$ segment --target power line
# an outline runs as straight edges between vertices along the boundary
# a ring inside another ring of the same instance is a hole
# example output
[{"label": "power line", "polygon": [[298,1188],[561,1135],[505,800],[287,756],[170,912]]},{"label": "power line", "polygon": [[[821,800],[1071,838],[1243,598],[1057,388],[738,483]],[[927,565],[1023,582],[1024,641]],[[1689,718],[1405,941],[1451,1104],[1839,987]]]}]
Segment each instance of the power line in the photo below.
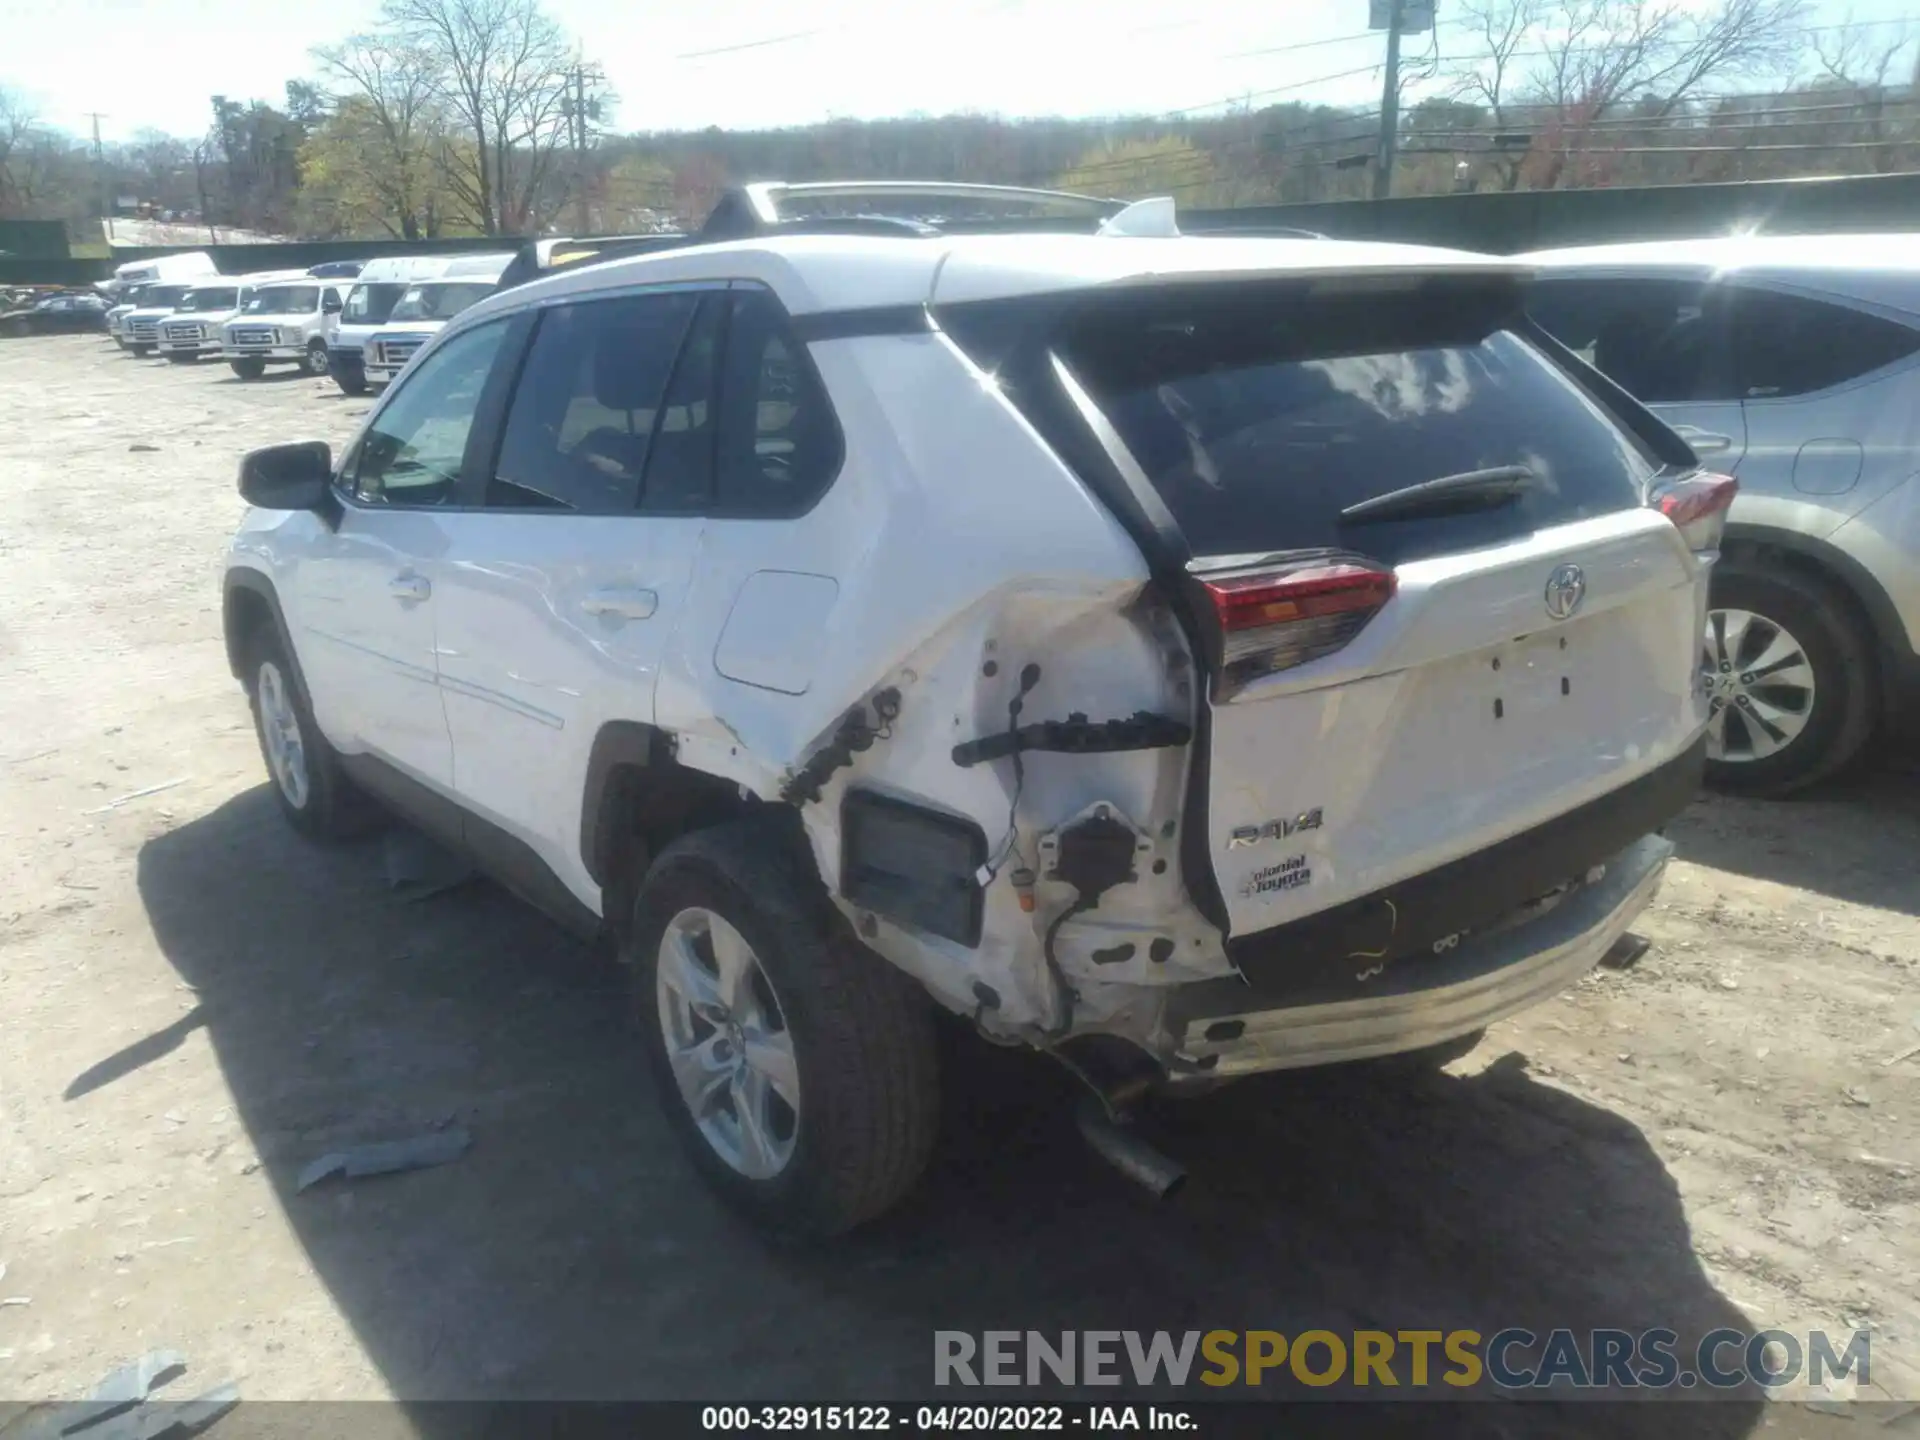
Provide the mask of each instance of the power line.
[{"label": "power line", "polygon": [[[1274,46],[1224,53],[1220,59],[1238,59],[1293,52],[1381,37],[1385,32],[1370,30],[1316,40],[1296,42]],[[1470,17],[1436,21],[1435,28],[1456,27],[1473,23]]]},{"label": "power line", "polygon": [[[1914,140],[1875,140],[1871,141],[1848,141],[1722,145],[1625,146],[1598,148],[1579,146],[1555,146],[1539,147],[1540,151],[1575,156],[1637,155],[1662,154],[1691,155],[1719,153],[1746,153],[1824,151],[1886,148],[1892,146],[1920,144]],[[1486,153],[1459,147],[1434,147],[1404,153],[1463,155]]]},{"label": "power line", "polygon": [[[1135,175],[1155,189],[1175,192],[1205,189],[1246,179],[1221,170],[1221,164],[1246,153],[1266,163],[1286,159],[1293,167],[1324,167],[1340,161],[1302,157],[1302,152],[1338,145],[1356,145],[1375,139],[1375,127],[1370,125],[1346,134],[1307,138],[1277,146],[1265,144],[1266,136],[1240,138],[1184,156],[1117,156],[1065,169],[1075,184],[1095,188],[1108,183],[1127,189],[1126,181]],[[1517,154],[1541,152],[1591,155],[1636,153],[1743,153],[1748,151],[1849,149],[1920,144],[1919,137],[1859,141],[1812,141],[1795,143],[1661,144],[1642,146],[1591,146],[1576,142],[1558,145],[1531,144]],[[1401,133],[1403,140],[1426,141],[1461,140],[1461,145],[1409,145],[1402,154],[1481,156],[1500,153],[1493,142],[1497,131],[1407,131]],[[1711,137],[1730,131],[1762,132],[1771,129],[1829,128],[1873,123],[1864,118],[1795,121],[1785,126],[1709,124],[1700,128]],[[1621,117],[1619,129],[1656,133],[1672,127],[1673,116],[1664,120]],[[1802,113],[1854,106],[1779,107],[1781,113]],[[1920,104],[1917,98],[1890,102],[1905,105]],[[1030,184],[1049,177],[1028,177]]]},{"label": "power line", "polygon": [[[671,57],[677,61],[710,58],[771,47],[840,32],[854,27],[856,20],[845,21],[678,54]],[[973,14],[997,10],[1011,10],[1019,8],[1026,0],[993,0],[993,3],[968,8]]]},{"label": "power line", "polygon": [[1192,114],[1218,106],[1237,104],[1278,94],[1289,93],[1338,80],[1375,72],[1381,69],[1381,62],[1316,77],[1286,85],[1226,97],[1158,113],[1168,116]]},{"label": "power line", "polygon": [[677,54],[671,58],[680,61],[707,58],[774,46],[812,38],[847,28],[845,24],[816,27],[717,47]]},{"label": "power line", "polygon": [[[1382,67],[1376,64],[1321,75],[1288,85],[1223,97],[1215,100],[1158,113],[1165,115],[1183,115],[1272,95],[1291,92],[1376,71]],[[1452,67],[1474,66],[1502,59],[1550,59],[1566,55],[1602,52],[1615,47],[1605,41],[1588,45],[1496,51],[1473,55],[1448,57],[1446,63]],[[1901,17],[1783,28],[1772,33],[1781,36],[1803,36],[1870,26],[1912,23]],[[1303,42],[1297,47],[1276,47],[1272,53],[1334,42]],[[1439,24],[1460,24],[1454,21]]]}]

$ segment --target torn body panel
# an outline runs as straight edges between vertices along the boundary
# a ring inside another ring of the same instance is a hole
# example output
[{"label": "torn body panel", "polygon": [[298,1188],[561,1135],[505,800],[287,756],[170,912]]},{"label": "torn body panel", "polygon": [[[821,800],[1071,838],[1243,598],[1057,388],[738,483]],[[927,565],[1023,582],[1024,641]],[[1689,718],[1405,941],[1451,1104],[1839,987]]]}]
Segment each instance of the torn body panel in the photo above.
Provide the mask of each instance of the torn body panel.
[{"label": "torn body panel", "polygon": [[[955,743],[1002,732],[1028,717],[1149,713],[1186,720],[1194,707],[1189,656],[1137,581],[1074,595],[1047,584],[993,594],[917,651],[888,678],[899,685],[898,709],[883,734],[834,771],[802,813],[823,880],[868,944],[920,979],[947,1006],[1004,1035],[1068,1033],[1117,1022],[1138,988],[1231,974],[1219,934],[1194,909],[1182,883],[1177,854],[1191,746],[1162,746],[1087,754],[1029,751],[963,767],[952,759]],[[973,823],[984,838],[984,860],[969,881],[980,889],[978,945],[929,934],[881,906],[849,902],[842,827],[848,795],[874,794]],[[1061,924],[1054,939],[1075,996],[1064,1003],[1045,956],[1047,931],[1076,901],[1075,889],[1056,877],[1060,835],[1096,811],[1125,818],[1130,875],[1101,894],[1096,907]]]}]

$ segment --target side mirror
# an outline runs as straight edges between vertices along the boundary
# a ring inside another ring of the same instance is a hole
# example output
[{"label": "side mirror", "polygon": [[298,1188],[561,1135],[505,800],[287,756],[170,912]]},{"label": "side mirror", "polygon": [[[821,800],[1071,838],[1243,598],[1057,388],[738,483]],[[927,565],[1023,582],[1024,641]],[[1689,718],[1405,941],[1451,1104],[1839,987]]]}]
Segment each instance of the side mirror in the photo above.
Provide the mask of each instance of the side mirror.
[{"label": "side mirror", "polygon": [[238,486],[240,495],[252,506],[270,510],[330,512],[332,506],[331,485],[332,471],[330,446],[324,441],[301,441],[260,448],[248,453],[241,462]]},{"label": "side mirror", "polygon": [[323,298],[322,313],[331,314],[338,313],[344,308],[340,298],[336,293],[328,292]]}]

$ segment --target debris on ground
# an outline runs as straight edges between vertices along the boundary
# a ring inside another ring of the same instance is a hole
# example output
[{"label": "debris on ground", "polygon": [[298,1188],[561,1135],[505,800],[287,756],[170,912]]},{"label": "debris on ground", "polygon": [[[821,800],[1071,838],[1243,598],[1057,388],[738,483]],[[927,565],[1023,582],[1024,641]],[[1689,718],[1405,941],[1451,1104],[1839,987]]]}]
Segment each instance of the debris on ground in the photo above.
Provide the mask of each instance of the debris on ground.
[{"label": "debris on ground", "polygon": [[389,887],[402,893],[402,900],[415,902],[457,887],[476,877],[477,871],[463,859],[415,830],[397,828],[388,832],[383,841],[383,867]]},{"label": "debris on ground", "polygon": [[239,1403],[238,1385],[228,1382],[188,1400],[154,1399],[156,1392],[187,1371],[186,1359],[177,1351],[159,1348],[109,1372],[83,1400],[27,1410],[0,1430],[6,1440],[155,1440],[183,1440],[208,1428]]},{"label": "debris on ground", "polygon": [[141,789],[119,797],[101,806],[81,812],[86,815],[96,815],[114,810],[130,802],[186,783],[190,777],[180,777],[175,779]]},{"label": "debris on ground", "polygon": [[335,1175],[358,1178],[440,1166],[459,1159],[471,1145],[471,1134],[463,1127],[455,1126],[402,1140],[371,1143],[322,1156],[303,1169],[296,1182],[296,1192],[304,1191],[320,1181]]},{"label": "debris on ground", "polygon": [[1626,970],[1638,963],[1651,947],[1651,939],[1632,933],[1622,935],[1602,957],[1599,963],[1602,967],[1615,970]]},{"label": "debris on ground", "polygon": [[130,453],[159,453],[160,447],[150,444],[135,442],[128,447]]}]

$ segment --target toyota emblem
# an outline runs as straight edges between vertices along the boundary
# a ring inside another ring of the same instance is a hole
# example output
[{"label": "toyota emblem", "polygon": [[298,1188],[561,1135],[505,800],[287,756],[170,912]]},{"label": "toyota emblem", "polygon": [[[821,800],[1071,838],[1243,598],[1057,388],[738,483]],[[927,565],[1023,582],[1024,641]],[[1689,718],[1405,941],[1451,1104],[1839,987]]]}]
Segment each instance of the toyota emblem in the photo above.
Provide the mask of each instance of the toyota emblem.
[{"label": "toyota emblem", "polygon": [[1545,607],[1552,618],[1563,621],[1572,617],[1583,602],[1586,586],[1583,572],[1579,566],[1565,563],[1551,573],[1545,588]]}]

